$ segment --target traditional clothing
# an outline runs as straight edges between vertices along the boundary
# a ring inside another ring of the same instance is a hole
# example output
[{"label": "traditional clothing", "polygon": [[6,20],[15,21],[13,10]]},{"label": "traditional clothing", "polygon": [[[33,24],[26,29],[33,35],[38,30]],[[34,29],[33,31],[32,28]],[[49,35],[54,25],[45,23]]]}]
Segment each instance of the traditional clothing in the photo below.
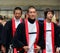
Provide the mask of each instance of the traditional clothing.
[{"label": "traditional clothing", "polygon": [[12,18],[12,20],[8,21],[7,22],[4,27],[3,29],[2,36],[2,45],[4,45],[5,46],[7,51],[5,52],[8,53],[8,50],[11,43],[12,45],[12,40],[14,36],[14,34],[16,30],[16,29],[19,24],[19,23],[23,22],[21,20],[23,19],[19,18],[21,19]]},{"label": "traditional clothing", "polygon": [[29,48],[28,52],[26,53],[35,53],[34,50],[34,49],[36,46],[37,45],[41,47],[43,50],[44,46],[44,42],[43,35],[41,35],[39,22],[36,20],[35,19],[33,20],[29,18],[28,19],[24,19],[26,20],[18,26],[14,39],[13,44],[15,48],[22,49],[18,51],[22,52],[20,53],[24,53],[25,52],[23,48],[23,46],[28,46]]},{"label": "traditional clothing", "polygon": [[0,50],[1,48],[1,37],[3,26],[0,22]]},{"label": "traditional clothing", "polygon": [[44,22],[42,25],[42,29],[44,36],[46,49],[42,52],[45,53],[55,53],[55,48],[58,47],[59,47],[59,39],[60,27],[59,27],[55,24],[52,22],[48,23],[45,19]]}]

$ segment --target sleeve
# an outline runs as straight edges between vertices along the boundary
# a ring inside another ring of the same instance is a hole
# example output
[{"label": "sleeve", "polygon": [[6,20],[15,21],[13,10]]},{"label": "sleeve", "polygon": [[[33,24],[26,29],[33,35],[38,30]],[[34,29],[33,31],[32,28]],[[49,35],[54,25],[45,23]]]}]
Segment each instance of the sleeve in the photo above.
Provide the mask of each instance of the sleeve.
[{"label": "sleeve", "polygon": [[57,46],[60,47],[60,26],[57,27],[58,29],[57,41],[57,43],[58,41]]},{"label": "sleeve", "polygon": [[1,43],[1,38],[3,26],[4,25],[0,24],[0,45]]},{"label": "sleeve", "polygon": [[39,39],[38,44],[41,48],[42,49],[46,48],[45,47],[44,35],[44,28],[42,23],[41,22],[40,27],[39,31],[40,29]]},{"label": "sleeve", "polygon": [[56,34],[55,41],[56,42],[55,45],[56,47],[60,47],[60,26],[55,25],[56,28],[55,32],[56,30]]},{"label": "sleeve", "polygon": [[8,21],[3,28],[1,39],[1,40],[2,43],[0,43],[6,47],[9,46],[11,39],[11,21]]},{"label": "sleeve", "polygon": [[22,24],[18,24],[20,25],[18,26],[15,34],[13,40],[13,47],[16,48],[21,48],[25,45],[22,43],[22,36],[23,32],[22,34],[22,28],[23,28]]}]

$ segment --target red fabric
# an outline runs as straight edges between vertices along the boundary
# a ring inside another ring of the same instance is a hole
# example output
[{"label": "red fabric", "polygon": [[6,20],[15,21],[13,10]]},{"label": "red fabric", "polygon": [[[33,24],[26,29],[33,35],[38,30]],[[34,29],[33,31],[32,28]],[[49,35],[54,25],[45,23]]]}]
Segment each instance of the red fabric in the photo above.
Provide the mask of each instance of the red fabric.
[{"label": "red fabric", "polygon": [[[44,34],[45,46],[46,44],[46,20],[44,20]],[[46,53],[46,49],[45,50],[44,48],[43,53]]]},{"label": "red fabric", "polygon": [[[29,39],[28,28],[28,21],[29,20],[25,19],[25,24],[26,36],[27,43],[29,46]],[[38,21],[36,21],[36,25],[37,31],[36,40],[34,44],[34,48],[36,48],[36,45],[38,41],[38,36],[39,38],[38,34],[39,36],[39,26]],[[23,53],[28,53],[26,52],[25,52]]]},{"label": "red fabric", "polygon": [[[38,41],[39,37],[39,25],[37,20],[36,23],[37,32],[36,37],[37,35],[36,40],[34,44],[34,48],[36,48],[36,45]],[[36,52],[35,51],[35,53],[36,53]]]},{"label": "red fabric", "polygon": [[[52,34],[51,32],[52,42],[52,47],[53,51],[52,49],[53,53],[54,53],[54,25],[51,21],[51,26],[52,32],[51,30]],[[44,34],[45,44],[46,46],[46,20],[44,20]],[[46,53],[46,49],[45,50],[44,48],[43,53]]]},{"label": "red fabric", "polygon": [[[28,21],[29,20],[25,19],[25,25],[26,37],[27,43],[29,46],[29,42],[28,31]],[[23,52],[26,53],[28,52]]]},{"label": "red fabric", "polygon": [[52,31],[51,35],[52,33],[52,43],[53,53],[55,53],[55,52],[54,48],[55,50],[54,45],[54,25],[55,24],[51,23]]},{"label": "red fabric", "polygon": [[[16,31],[15,25],[15,21],[13,17],[12,20],[12,33],[14,38],[14,35]],[[18,53],[17,52],[16,48],[13,49],[14,53]],[[20,22],[22,22],[22,19],[20,17]],[[19,50],[21,50],[20,48]]]}]

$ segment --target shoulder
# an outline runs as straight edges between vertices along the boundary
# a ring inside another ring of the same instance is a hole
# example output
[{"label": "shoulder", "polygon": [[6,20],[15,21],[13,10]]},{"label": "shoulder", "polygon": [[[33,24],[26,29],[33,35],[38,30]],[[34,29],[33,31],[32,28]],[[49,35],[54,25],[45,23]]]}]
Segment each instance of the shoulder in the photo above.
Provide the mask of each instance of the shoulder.
[{"label": "shoulder", "polygon": [[56,23],[52,23],[55,25],[53,26],[59,28],[60,26],[59,27]]},{"label": "shoulder", "polygon": [[25,23],[23,22],[19,24],[17,28],[24,28],[25,27]]},{"label": "shoulder", "polygon": [[9,22],[8,20],[4,26],[4,28],[7,28],[8,29],[12,27],[12,20],[9,20]]},{"label": "shoulder", "polygon": [[11,25],[12,24],[12,20],[8,20],[5,25]]}]

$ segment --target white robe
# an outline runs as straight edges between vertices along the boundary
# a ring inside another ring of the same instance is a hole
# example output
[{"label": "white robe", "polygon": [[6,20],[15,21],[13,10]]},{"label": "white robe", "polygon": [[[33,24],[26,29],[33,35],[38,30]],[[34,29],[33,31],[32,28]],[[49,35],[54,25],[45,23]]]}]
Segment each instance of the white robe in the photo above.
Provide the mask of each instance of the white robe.
[{"label": "white robe", "polygon": [[52,42],[51,31],[51,23],[47,23],[46,21],[46,53],[52,53]]},{"label": "white robe", "polygon": [[[29,49],[27,53],[34,53],[34,43],[36,39],[36,33],[34,34],[29,34]],[[37,32],[36,26],[36,22],[32,24],[29,22],[28,23],[28,31],[29,33],[36,32]]]}]

